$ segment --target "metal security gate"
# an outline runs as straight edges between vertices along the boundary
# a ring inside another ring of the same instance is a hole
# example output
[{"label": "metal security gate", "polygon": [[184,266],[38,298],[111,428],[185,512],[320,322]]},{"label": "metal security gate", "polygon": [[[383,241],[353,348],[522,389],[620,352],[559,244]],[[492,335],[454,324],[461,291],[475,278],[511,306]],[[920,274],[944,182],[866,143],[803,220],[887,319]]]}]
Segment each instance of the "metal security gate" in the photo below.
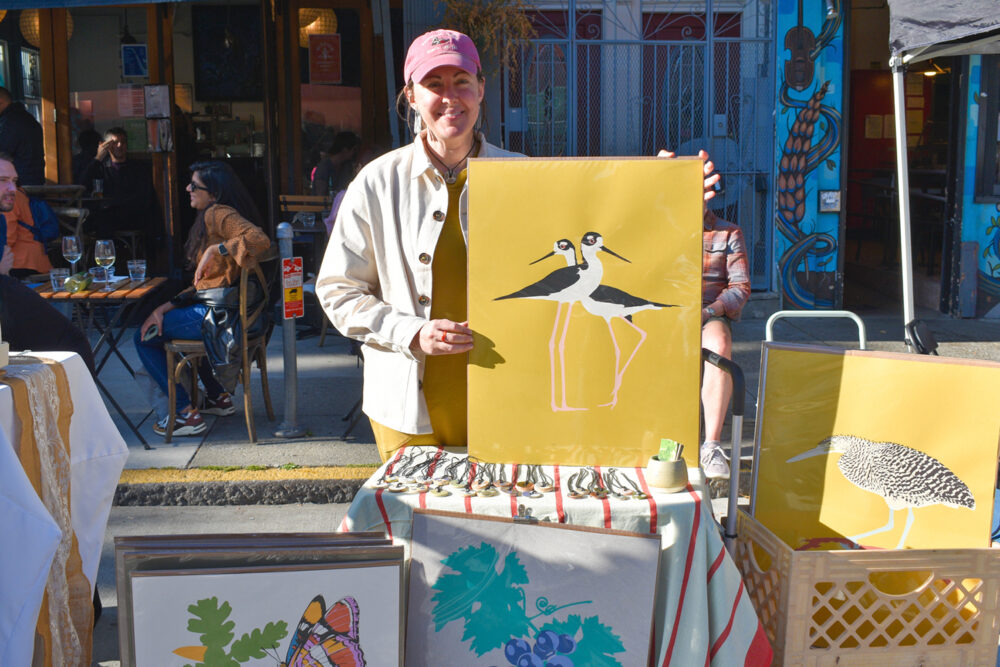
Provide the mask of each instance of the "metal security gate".
[{"label": "metal security gate", "polygon": [[540,3],[529,14],[539,36],[523,48],[519,67],[505,76],[504,133],[506,147],[535,156],[653,155],[661,148],[669,148],[681,154],[695,154],[704,147],[723,175],[723,191],[710,204],[719,216],[741,225],[747,240],[754,289],[772,289],[773,172],[775,139],[774,3],[763,0],[697,0],[693,2],[626,0],[582,1]]}]

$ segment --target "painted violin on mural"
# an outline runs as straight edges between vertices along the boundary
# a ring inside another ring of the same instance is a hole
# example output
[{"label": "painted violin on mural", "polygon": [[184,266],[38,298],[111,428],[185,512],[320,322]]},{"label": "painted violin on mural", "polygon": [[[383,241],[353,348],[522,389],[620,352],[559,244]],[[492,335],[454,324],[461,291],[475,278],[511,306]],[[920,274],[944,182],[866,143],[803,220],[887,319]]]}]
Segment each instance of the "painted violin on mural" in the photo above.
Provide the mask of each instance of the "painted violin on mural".
[{"label": "painted violin on mural", "polygon": [[798,0],[798,25],[790,29],[785,36],[784,45],[790,52],[790,57],[785,63],[785,80],[789,87],[797,91],[803,91],[812,83],[814,75],[814,63],[810,54],[816,47],[816,39],[813,33],[803,22],[803,0]]}]

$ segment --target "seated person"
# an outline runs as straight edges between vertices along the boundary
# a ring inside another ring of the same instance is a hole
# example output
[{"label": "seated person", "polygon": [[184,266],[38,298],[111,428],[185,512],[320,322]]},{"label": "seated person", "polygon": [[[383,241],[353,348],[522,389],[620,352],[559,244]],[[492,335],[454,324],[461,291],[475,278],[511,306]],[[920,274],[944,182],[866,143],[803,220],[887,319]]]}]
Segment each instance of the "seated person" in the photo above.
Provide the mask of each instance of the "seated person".
[{"label": "seated person", "polygon": [[313,195],[325,195],[345,189],[355,174],[354,164],[360,145],[360,139],[355,133],[348,131],[343,131],[336,134],[328,144],[324,141],[320,148],[321,158],[313,173]]},{"label": "seated person", "polygon": [[150,170],[145,163],[127,160],[128,144],[124,128],[114,127],[105,132],[105,141],[99,145],[96,156],[83,170],[78,183],[84,185],[92,194],[95,180],[101,179],[103,187],[102,202],[92,210],[87,222],[88,231],[102,238],[112,238],[118,230],[139,230],[154,231],[154,224],[158,217],[158,207]]},{"label": "seated person", "polygon": [[44,245],[35,239],[31,229],[34,225],[27,195],[17,189],[17,173],[11,158],[5,154],[0,153],[0,216],[6,229],[2,236],[6,246],[3,250],[3,256],[9,254],[12,258],[9,273],[16,277],[23,277],[35,273],[47,273],[52,267],[46,254]]}]

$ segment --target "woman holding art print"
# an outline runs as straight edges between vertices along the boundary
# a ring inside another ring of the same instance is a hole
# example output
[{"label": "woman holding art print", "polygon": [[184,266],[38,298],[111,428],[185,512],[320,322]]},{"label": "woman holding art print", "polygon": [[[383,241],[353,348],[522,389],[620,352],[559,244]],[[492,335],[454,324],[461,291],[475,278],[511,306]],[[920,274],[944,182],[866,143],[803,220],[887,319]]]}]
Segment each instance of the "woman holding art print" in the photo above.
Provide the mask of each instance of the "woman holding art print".
[{"label": "woman holding art print", "polygon": [[346,190],[317,280],[316,293],[323,308],[339,332],[365,342],[364,412],[370,417],[377,446],[384,461],[398,448],[409,445],[466,446],[466,362],[474,341],[466,319],[467,267],[467,165],[469,157],[518,157],[487,142],[481,130],[485,84],[478,51],[469,36],[450,30],[436,30],[417,37],[409,47],[404,66],[405,85],[397,101],[413,121],[414,142],[380,157],[365,167]]},{"label": "woman holding art print", "polygon": [[204,404],[200,410],[192,404],[185,388],[178,383],[176,397],[176,416],[169,414],[154,425],[154,431],[161,435],[166,433],[168,419],[175,418],[173,436],[200,435],[207,427],[200,413],[224,416],[236,412],[229,393],[235,384],[236,372],[229,359],[215,359],[217,350],[233,337],[231,328],[236,321],[232,314],[232,305],[238,306],[235,290],[242,268],[263,258],[271,246],[270,240],[258,224],[261,218],[249,193],[228,164],[216,161],[193,163],[191,181],[187,187],[191,206],[197,211],[196,220],[185,244],[185,255],[190,267],[194,267],[193,285],[157,308],[147,317],[135,335],[136,350],[143,365],[165,394],[169,391],[164,344],[168,339],[204,339],[212,364],[203,363],[198,373],[205,388]]}]

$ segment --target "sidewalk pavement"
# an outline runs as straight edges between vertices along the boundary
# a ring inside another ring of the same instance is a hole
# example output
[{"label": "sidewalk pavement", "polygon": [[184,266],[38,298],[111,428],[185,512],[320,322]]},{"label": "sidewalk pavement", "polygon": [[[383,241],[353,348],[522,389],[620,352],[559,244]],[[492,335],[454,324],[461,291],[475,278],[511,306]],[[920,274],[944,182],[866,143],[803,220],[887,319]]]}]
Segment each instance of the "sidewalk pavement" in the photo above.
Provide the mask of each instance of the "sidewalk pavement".
[{"label": "sidewalk pavement", "polygon": [[[234,397],[238,413],[228,417],[205,416],[209,429],[199,436],[176,438],[168,445],[151,430],[154,422],[140,388],[117,359],[111,359],[100,377],[153,448],[147,451],[116,413],[110,410],[131,451],[116,498],[117,504],[276,504],[292,502],[349,502],[357,488],[380,462],[368,420],[363,415],[349,434],[344,417],[360,397],[363,371],[346,340],[331,331],[321,348],[316,335],[296,341],[298,378],[297,424],[305,430],[304,438],[281,439],[273,435],[285,419],[282,331],[279,325],[268,348],[268,375],[276,422],[267,421],[261,390],[260,372],[252,371],[252,402],[259,443],[249,443],[243,412],[241,388]],[[777,308],[776,299],[753,298],[734,332],[734,359],[744,372],[746,387],[741,456],[746,463],[752,452],[761,349],[767,316]],[[918,310],[917,316],[927,322],[939,344],[939,355],[1000,361],[1000,321],[954,319],[929,310]],[[778,341],[858,348],[858,330],[851,319],[784,319],[775,324],[774,337]],[[904,352],[901,312],[882,309],[854,311],[865,321],[869,350]],[[122,349],[134,368],[140,366],[130,341]],[[727,447],[732,438],[727,428],[722,438]],[[724,495],[728,490],[713,486],[713,495]]]}]

